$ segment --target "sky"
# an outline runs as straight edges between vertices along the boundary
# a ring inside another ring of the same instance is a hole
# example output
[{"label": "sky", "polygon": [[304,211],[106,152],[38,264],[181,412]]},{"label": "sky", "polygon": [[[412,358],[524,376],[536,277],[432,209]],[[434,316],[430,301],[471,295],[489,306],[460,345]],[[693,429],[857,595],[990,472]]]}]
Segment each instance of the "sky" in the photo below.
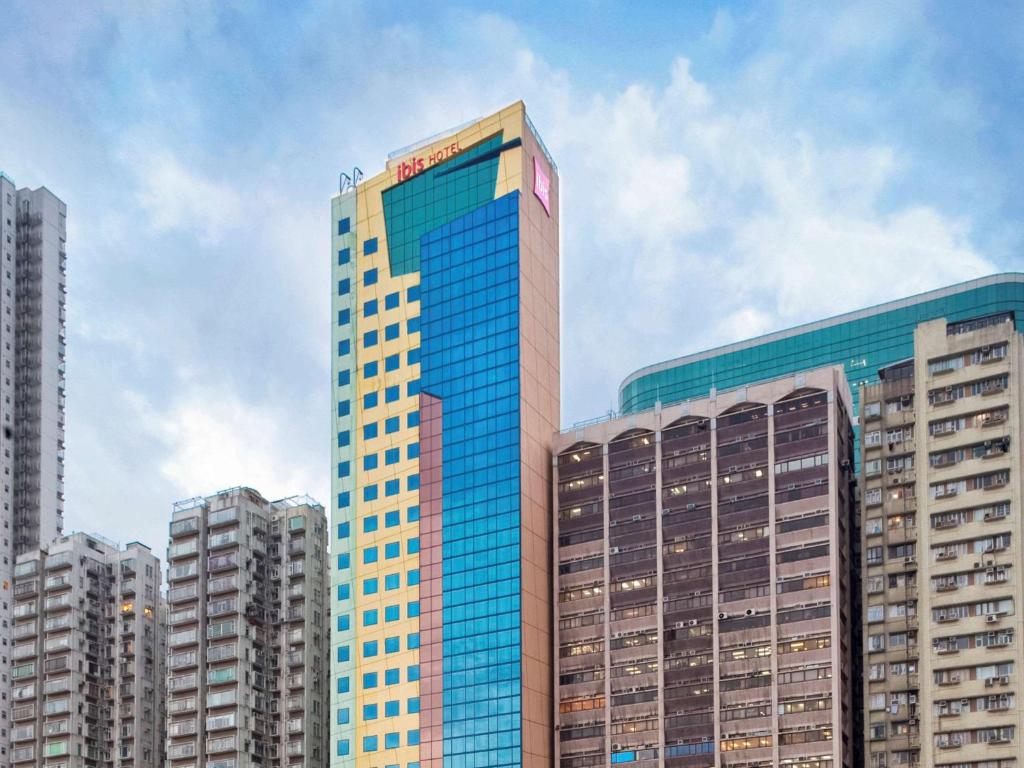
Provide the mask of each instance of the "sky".
[{"label": "sky", "polygon": [[561,186],[562,422],[565,426],[615,409],[618,385],[633,369],[671,357],[989,273],[1022,269],[1024,140],[1024,5],[1009,3],[842,2],[544,2],[441,4],[417,2],[13,2],[0,6],[0,167],[21,186],[47,186],[69,205],[66,529],[98,532],[120,541],[142,540],[163,556],[173,501],[246,484],[273,498],[307,492],[327,504],[330,473],[330,203],[341,170],[381,171],[388,152],[521,99],[559,166]]}]

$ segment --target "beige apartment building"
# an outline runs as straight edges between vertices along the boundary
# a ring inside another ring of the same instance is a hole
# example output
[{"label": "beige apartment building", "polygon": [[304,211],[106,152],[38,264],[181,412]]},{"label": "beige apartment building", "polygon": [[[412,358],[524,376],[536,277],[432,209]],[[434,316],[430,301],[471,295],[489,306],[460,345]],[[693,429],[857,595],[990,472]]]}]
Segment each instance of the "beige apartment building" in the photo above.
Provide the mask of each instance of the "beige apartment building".
[{"label": "beige apartment building", "polygon": [[880,382],[861,388],[861,531],[863,602],[865,763],[870,768],[928,765],[944,768],[1017,768],[1022,714],[1016,696],[1020,675],[1020,605],[1021,389],[1022,342],[1010,313],[953,323],[935,319],[916,327],[913,358],[879,371]]},{"label": "beige apartment building", "polygon": [[76,533],[58,538],[46,548],[20,554],[15,565],[11,671],[11,761],[14,766],[153,768],[163,765],[164,635],[160,589],[160,562],[147,547],[134,541],[123,549],[94,535]]},{"label": "beige apartment building", "polygon": [[168,554],[167,733],[167,764],[173,768],[269,768],[325,765],[328,731],[327,705],[328,633],[326,590],[326,518],[322,506],[305,496],[270,502],[250,488],[237,488],[177,503],[172,514]]},{"label": "beige apartment building", "polygon": [[828,367],[710,395],[703,398],[572,429],[555,437],[553,561],[557,570],[554,577],[556,766],[575,768],[621,764],[646,768],[770,767],[837,768],[854,765],[851,633],[850,545],[853,525],[851,396],[841,367]]}]

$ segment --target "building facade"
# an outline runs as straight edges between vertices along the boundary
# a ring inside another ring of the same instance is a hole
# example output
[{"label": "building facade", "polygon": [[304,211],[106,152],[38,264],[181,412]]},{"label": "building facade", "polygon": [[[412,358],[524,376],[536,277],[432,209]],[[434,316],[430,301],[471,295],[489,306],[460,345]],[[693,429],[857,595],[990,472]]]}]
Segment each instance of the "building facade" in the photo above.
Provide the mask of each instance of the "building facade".
[{"label": "building facade", "polygon": [[849,555],[853,524],[851,397],[842,369],[832,366],[564,432],[555,439],[553,560],[558,569],[555,584],[556,766],[575,768],[621,764],[683,768],[763,767],[836,768],[856,765],[851,628],[854,623]]},{"label": "building facade", "polygon": [[[13,568],[17,555],[48,545],[60,533],[63,525],[64,363],[66,206],[46,189],[17,189],[13,181],[0,171],[0,473],[0,627],[11,627]],[[7,632],[0,633],[0,766],[8,763],[10,646]]]},{"label": "building facade", "polygon": [[843,365],[854,395],[854,414],[857,410],[859,383],[875,380],[879,369],[913,356],[913,332],[918,324],[938,317],[953,321],[1011,311],[1024,323],[1024,273],[1005,273],[974,280],[697,353],[648,366],[629,375],[619,388],[620,411],[624,414],[650,409],[656,402],[671,403],[704,396],[712,387],[724,389],[826,365]]},{"label": "building facade", "polygon": [[11,766],[154,768],[163,766],[164,682],[162,599],[160,595],[160,562],[146,546],[134,542],[121,549],[94,536],[77,533],[54,540],[48,547],[20,554],[15,567],[12,649]]},{"label": "building facade", "polygon": [[250,488],[237,488],[177,503],[172,514],[168,554],[167,705],[167,765],[173,768],[276,768],[324,765],[327,745],[327,692],[326,517],[321,506],[306,496],[269,502]]},{"label": "building facade", "polygon": [[392,154],[383,173],[344,187],[332,203],[334,410],[332,556],[332,765],[350,767],[453,768],[551,765],[551,712],[549,530],[550,437],[559,424],[558,256],[558,172],[519,102],[497,113]]},{"label": "building facade", "polygon": [[880,383],[862,387],[861,541],[864,594],[864,712],[867,764],[871,768],[923,765],[951,768],[1016,768],[1019,764],[1022,709],[1016,697],[1021,671],[1020,566],[1022,339],[1010,312],[953,322],[940,319],[921,324],[915,331],[912,358],[881,371]]}]

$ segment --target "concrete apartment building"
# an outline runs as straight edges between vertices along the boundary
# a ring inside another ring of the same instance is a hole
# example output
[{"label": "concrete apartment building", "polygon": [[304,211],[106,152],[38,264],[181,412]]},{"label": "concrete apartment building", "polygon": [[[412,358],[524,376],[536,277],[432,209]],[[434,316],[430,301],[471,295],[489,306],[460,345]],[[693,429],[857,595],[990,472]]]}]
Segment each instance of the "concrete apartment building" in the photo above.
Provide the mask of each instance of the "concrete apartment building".
[{"label": "concrete apartment building", "polygon": [[586,768],[616,764],[689,768],[718,766],[829,768],[854,765],[851,632],[850,538],[853,530],[851,397],[842,368],[830,366],[562,432],[556,439],[554,462],[555,676],[556,764],[564,768]]},{"label": "concrete apartment building", "polygon": [[[11,626],[13,567],[17,555],[46,545],[61,532],[63,520],[64,374],[65,273],[66,206],[46,189],[17,189],[13,181],[0,171],[0,474],[0,626],[6,630]],[[8,765],[10,631],[1,631],[0,636],[0,765]]]},{"label": "concrete apartment building", "polygon": [[270,502],[250,488],[237,488],[175,504],[172,516],[168,554],[167,733],[167,765],[173,768],[229,768],[325,765],[329,730],[327,680],[329,639],[326,594],[326,518],[322,506],[305,496]]},{"label": "concrete apartment building", "polygon": [[164,676],[162,607],[160,593],[160,562],[147,547],[134,541],[122,549],[95,536],[77,533],[55,539],[49,546],[19,555],[15,569],[11,669],[12,689],[10,765],[29,766],[152,768],[163,765]]},{"label": "concrete apartment building", "polygon": [[880,371],[880,383],[861,388],[862,459],[861,520],[864,597],[864,662],[866,764],[871,768],[921,765],[949,768],[1016,768],[1020,751],[1021,709],[1016,697],[1021,668],[1020,563],[1022,340],[1011,312],[952,322],[939,319],[920,324],[915,331],[913,358]]}]

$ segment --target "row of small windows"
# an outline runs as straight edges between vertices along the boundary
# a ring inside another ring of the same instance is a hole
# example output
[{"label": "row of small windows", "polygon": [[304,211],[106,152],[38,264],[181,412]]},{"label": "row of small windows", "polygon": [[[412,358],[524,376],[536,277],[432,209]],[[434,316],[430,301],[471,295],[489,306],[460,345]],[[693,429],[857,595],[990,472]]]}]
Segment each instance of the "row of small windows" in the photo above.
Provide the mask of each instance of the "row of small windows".
[{"label": "row of small windows", "polygon": [[[384,591],[391,591],[399,589],[401,585],[401,574],[396,572],[384,575]],[[365,579],[363,583],[363,595],[378,594],[379,582],[377,577]],[[337,585],[337,599],[342,602],[351,598],[351,585],[346,583]],[[406,583],[409,588],[420,584],[420,574],[418,569],[410,569],[406,575]]]},{"label": "row of small windows", "polygon": [[[399,541],[384,543],[384,560],[397,558],[401,556],[401,547]],[[379,547],[375,546],[363,548],[363,564],[371,564],[379,561]],[[417,554],[420,550],[419,537],[411,537],[406,542],[406,548],[407,554]],[[341,553],[337,554],[338,570],[345,570],[351,566],[350,553]]]},{"label": "row of small windows", "polygon": [[[378,609],[365,609],[362,616],[362,626],[366,627],[379,625],[380,613]],[[384,606],[384,622],[388,623],[400,620],[401,616],[400,605]],[[337,617],[337,628],[339,632],[349,631],[351,627],[351,617],[347,614],[342,614]],[[419,601],[409,601],[406,607],[407,618],[417,618],[420,614],[420,608]]]},{"label": "row of small windows", "polygon": [[[378,752],[379,744],[377,736],[363,736],[363,752]],[[389,749],[401,747],[399,733],[387,733],[384,737],[384,748]],[[340,739],[337,744],[337,756],[349,756],[351,749],[349,739]],[[420,745],[418,729],[407,731],[407,746],[413,746]],[[419,762],[411,762],[407,764],[408,768],[419,768]],[[400,765],[389,765],[384,768],[400,768]]]},{"label": "row of small windows", "polygon": [[[379,433],[379,426],[377,421],[363,426],[363,439],[375,439]],[[400,427],[400,417],[396,416],[385,419],[385,434],[390,434],[397,431]],[[406,428],[414,428],[419,426],[419,411],[412,411],[406,415]],[[338,447],[348,447],[351,443],[351,432],[346,430],[338,432]],[[339,402],[339,415],[347,415],[350,411],[350,404],[345,414],[340,414],[341,406]]]},{"label": "row of small windows", "polygon": [[[384,654],[401,652],[401,639],[398,635],[384,639]],[[379,640],[363,642],[363,657],[368,658],[377,657],[379,650]],[[346,645],[337,647],[336,655],[338,663],[351,662],[351,647]],[[407,637],[407,650],[414,650],[420,648],[420,638],[418,633],[410,633]]]},{"label": "row of small windows", "polygon": [[[367,410],[378,406],[380,402],[380,390],[364,394],[363,401],[363,407]],[[401,396],[401,389],[399,385],[385,387],[384,392],[385,403],[397,402]],[[420,391],[420,379],[416,379],[406,382],[406,397],[416,397]],[[338,402],[338,416],[342,417],[351,415],[351,401],[346,399]]]},{"label": "row of small windows", "polygon": [[[338,283],[338,296],[348,296],[352,290],[352,283],[351,278],[341,278]],[[420,285],[414,285],[406,289],[406,303],[418,302],[420,298]],[[385,309],[398,308],[400,301],[400,292],[393,292],[385,296]],[[372,316],[377,314],[378,308],[377,299],[364,301],[364,316]],[[364,285],[375,285],[378,280],[378,273],[376,269],[364,271],[363,278]]]},{"label": "row of small windows", "polygon": [[[363,310],[364,318],[378,315],[378,303],[376,299],[364,301]],[[345,307],[338,312],[338,326],[350,325],[352,317],[351,309]],[[410,318],[406,321],[408,333],[417,333],[420,329],[420,319],[418,315]],[[399,303],[399,294],[395,292],[385,297],[386,309],[398,308]],[[398,338],[400,324],[395,323],[386,327],[386,338],[387,339]],[[387,336],[389,332],[394,336]]]},{"label": "row of small windows", "polygon": [[[398,370],[401,366],[401,353],[395,353],[384,357],[384,372],[390,372]],[[379,373],[379,361],[367,361],[363,367],[363,378],[367,379],[376,377]],[[407,365],[415,365],[420,363],[420,347],[414,347],[405,352]],[[338,341],[338,353],[341,358],[351,354],[351,339],[343,339]],[[339,375],[339,386],[343,386],[351,380],[347,377],[344,385]],[[376,340],[375,342],[371,346],[376,345]]]},{"label": "row of small windows", "polygon": [[[399,510],[394,510],[384,513],[384,522],[385,528],[397,527],[401,523]],[[378,515],[370,515],[363,518],[363,528],[364,532],[372,532],[378,530]],[[349,522],[343,522],[338,524],[338,528],[337,533],[338,539],[347,539],[351,534],[351,526]],[[419,520],[419,506],[413,506],[407,509],[407,523],[413,523]]]},{"label": "row of small windows", "polygon": [[[389,466],[398,463],[401,459],[401,448],[393,448],[384,450],[385,466]],[[373,453],[363,457],[363,471],[373,470],[379,468],[379,454]],[[338,478],[344,478],[351,476],[351,462],[346,460],[338,463]],[[411,443],[405,446],[407,459],[415,459],[419,457],[419,443]]]},{"label": "row of small windows", "polygon": [[[378,672],[367,672],[362,674],[362,690],[377,689],[381,679]],[[400,668],[393,668],[384,670],[383,685],[398,685],[401,681]],[[351,684],[349,676],[342,676],[337,679],[337,693],[347,693],[351,691]],[[415,664],[407,666],[406,675],[408,682],[415,682],[420,680],[419,665]]]},{"label": "row of small windows", "polygon": [[[397,700],[389,700],[384,702],[384,717],[396,717],[401,715],[401,702]],[[365,704],[363,708],[363,720],[369,720],[378,719],[378,704]],[[336,719],[338,725],[345,725],[351,723],[350,711],[348,707],[342,707],[337,710]],[[418,714],[420,710],[420,697],[409,697],[406,701],[406,714]],[[419,765],[410,762],[410,766]]]},{"label": "row of small windows", "polygon": [[[399,495],[401,492],[401,480],[397,478],[388,480],[383,483],[384,495],[385,498]],[[379,484],[370,484],[363,487],[362,498],[364,502],[376,501],[380,497],[380,488]],[[410,492],[419,490],[419,474],[411,474],[405,478],[406,482],[406,490]]]}]

